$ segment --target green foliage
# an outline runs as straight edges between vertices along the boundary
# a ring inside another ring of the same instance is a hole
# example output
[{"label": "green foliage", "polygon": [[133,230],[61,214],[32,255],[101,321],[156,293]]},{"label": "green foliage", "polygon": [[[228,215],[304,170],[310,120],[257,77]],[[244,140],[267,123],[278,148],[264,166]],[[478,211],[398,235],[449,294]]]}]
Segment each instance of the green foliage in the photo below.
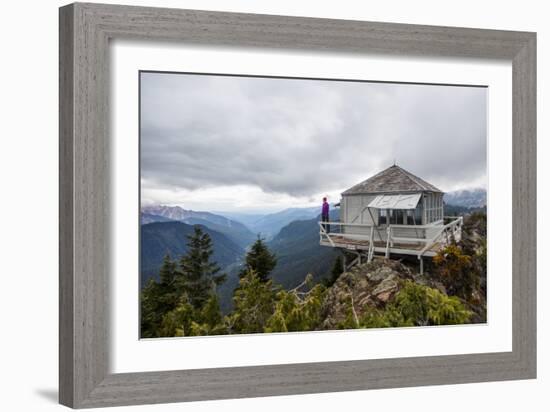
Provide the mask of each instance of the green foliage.
[{"label": "green foliage", "polygon": [[481,291],[484,296],[486,296],[487,274],[487,242],[486,237],[480,241],[480,246],[476,252],[474,260],[474,266],[479,274]]},{"label": "green foliage", "polygon": [[478,251],[476,251],[476,257],[478,260],[479,264],[482,268],[486,276],[487,258],[487,242],[486,238],[485,238],[480,241],[480,246]]},{"label": "green foliage", "polygon": [[187,301],[183,300],[175,309],[168,312],[162,317],[162,323],[158,330],[158,336],[162,337],[218,335],[228,333],[225,323],[220,311],[218,299],[216,295],[211,295],[202,309],[196,309]]},{"label": "green foliage", "polygon": [[159,283],[150,278],[149,283],[144,287],[141,293],[141,337],[145,338],[158,337],[157,331],[160,327],[162,320],[164,314],[174,309],[178,303],[179,295],[174,285],[177,274],[176,269],[176,263],[171,259],[169,255],[165,255],[159,276]]},{"label": "green foliage", "polygon": [[464,253],[461,247],[454,244],[450,244],[441,250],[434,256],[433,261],[437,275],[446,288],[448,294],[459,296],[466,300],[470,300],[473,292],[479,288],[480,284],[479,274],[475,270],[471,256]]},{"label": "green foliage", "polygon": [[214,294],[212,294],[200,312],[195,318],[195,320],[192,324],[191,328],[190,335],[194,336],[215,335],[227,334],[228,332],[227,326],[224,319],[221,314],[218,296]]},{"label": "green foliage", "polygon": [[303,283],[299,287],[289,291],[282,290],[277,293],[276,297],[275,310],[267,322],[264,332],[310,331],[318,329],[322,321],[322,306],[326,292],[326,288],[321,284],[316,285],[307,292],[300,292],[299,289],[303,286],[309,286],[312,279],[311,275],[308,275]]},{"label": "green foliage", "polygon": [[472,316],[472,312],[467,309],[457,297],[450,297],[435,289],[406,280],[403,288],[399,291],[393,300],[387,304],[384,310],[370,309],[365,312],[358,321],[358,325],[363,328],[441,325],[463,324],[468,322]]},{"label": "green foliage", "polygon": [[[461,243],[464,253],[471,257],[472,269],[471,269],[478,279],[477,285],[482,296],[486,296],[487,262],[487,215],[484,213],[473,213],[465,219],[463,229],[463,234]],[[482,297],[474,293],[474,296],[469,300],[476,304],[481,303],[477,301]]]},{"label": "green foliage", "polygon": [[216,294],[212,294],[204,306],[201,311],[201,318],[204,323],[212,330],[216,329],[217,326],[223,323],[223,319],[222,315],[220,311],[220,306],[218,297]]},{"label": "green foliage", "polygon": [[481,237],[487,237],[487,214],[483,212],[475,212],[466,217],[464,221],[463,230],[467,236],[472,236],[475,232]]},{"label": "green foliage", "polygon": [[225,275],[217,275],[220,270],[216,263],[209,261],[213,253],[212,241],[209,235],[203,232],[199,226],[195,226],[193,235],[188,236],[188,253],[180,259],[180,273],[176,279],[176,289],[187,294],[189,299],[189,303],[196,309],[200,309],[215,291],[216,286],[222,283],[225,279]]},{"label": "green foliage", "polygon": [[275,267],[277,263],[277,258],[268,248],[263,240],[259,236],[251,247],[245,258],[245,266],[239,275],[240,278],[244,277],[250,270],[254,271],[259,279],[263,282],[267,281],[271,272]]},{"label": "green foliage", "polygon": [[452,296],[450,297],[435,289],[426,286],[420,285],[410,281],[406,281],[404,288],[397,294],[391,308],[403,316],[405,323],[412,323],[419,326],[428,325],[446,325],[467,323],[471,316],[471,312],[466,309],[457,297]]},{"label": "green foliage", "polygon": [[343,321],[339,322],[337,326],[339,330],[340,329],[356,329],[362,327],[359,320],[355,309],[355,305],[352,298],[350,296],[347,300],[347,306],[346,315]]},{"label": "green foliage", "polygon": [[369,306],[362,308],[362,314],[359,316],[353,300],[350,298],[347,302],[347,309],[346,316],[343,321],[338,324],[339,329],[377,328],[393,327],[412,326],[414,325],[413,321],[409,319],[405,319],[398,306],[389,304],[384,309],[377,309]]},{"label": "green foliage", "polygon": [[375,328],[396,327],[415,326],[414,319],[406,319],[397,307],[390,305],[384,310],[380,310],[372,308],[368,310],[361,316],[360,321],[361,327],[366,328]]},{"label": "green foliage", "polygon": [[240,280],[238,288],[235,291],[233,299],[234,305],[234,310],[228,317],[231,333],[256,333],[263,332],[268,320],[274,312],[276,291],[271,280],[263,281],[260,279],[254,270],[248,270]]},{"label": "green foliage", "polygon": [[288,291],[274,287],[271,280],[262,281],[254,271],[249,271],[241,278],[239,288],[235,290],[234,301],[234,310],[228,318],[232,333],[244,333],[306,331],[318,329],[322,321],[322,306],[327,289],[321,285],[316,285],[306,292],[300,292],[301,288],[311,286],[312,276],[308,275],[302,284],[296,288]]},{"label": "green foliage", "polygon": [[225,275],[218,275],[219,269],[216,263],[209,261],[212,254],[212,242],[210,236],[202,231],[199,227],[195,227],[193,235],[189,236],[188,253],[181,258],[178,265],[167,255],[160,270],[158,283],[151,279],[141,292],[141,334],[142,338],[181,336],[217,334],[226,333],[227,329],[223,321],[215,288],[225,279]]},{"label": "green foliage", "polygon": [[173,337],[190,336],[192,327],[196,314],[196,309],[186,301],[182,301],[176,308],[166,313],[162,316],[162,321],[160,326],[157,330],[157,337]]}]

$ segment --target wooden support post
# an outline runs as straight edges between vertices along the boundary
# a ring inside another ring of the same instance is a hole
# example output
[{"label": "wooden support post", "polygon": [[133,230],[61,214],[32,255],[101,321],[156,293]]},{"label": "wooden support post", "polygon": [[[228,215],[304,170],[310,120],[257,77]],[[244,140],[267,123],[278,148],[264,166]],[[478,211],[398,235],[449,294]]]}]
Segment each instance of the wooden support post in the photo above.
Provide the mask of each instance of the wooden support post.
[{"label": "wooden support post", "polygon": [[420,262],[420,275],[423,275],[423,257],[420,256],[419,258]]},{"label": "wooden support post", "polygon": [[342,260],[343,268],[343,272],[346,272],[347,269],[346,256],[345,252],[342,251]]},{"label": "wooden support post", "polygon": [[385,257],[386,259],[389,258],[390,254],[389,248],[390,250],[391,234],[391,227],[392,226],[388,225],[387,230],[387,239],[386,246]]}]

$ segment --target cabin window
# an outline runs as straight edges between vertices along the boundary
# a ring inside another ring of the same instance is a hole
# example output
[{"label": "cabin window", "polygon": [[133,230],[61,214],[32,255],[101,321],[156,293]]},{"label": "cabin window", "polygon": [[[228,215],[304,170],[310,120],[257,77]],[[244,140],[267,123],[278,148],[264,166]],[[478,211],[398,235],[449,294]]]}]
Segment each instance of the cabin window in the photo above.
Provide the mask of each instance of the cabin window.
[{"label": "cabin window", "polygon": [[414,211],[415,210],[407,210],[406,215],[407,213],[407,220],[406,224],[409,225],[414,225],[415,223],[414,218],[415,220]]},{"label": "cabin window", "polygon": [[381,209],[379,212],[379,225],[386,224],[387,222],[387,212],[385,209]]},{"label": "cabin window", "polygon": [[424,199],[426,211],[425,216],[426,220],[425,224],[429,224],[443,219],[443,206],[442,195],[433,193],[431,194],[425,195]]},{"label": "cabin window", "polygon": [[414,211],[415,218],[415,222],[417,225],[421,225],[422,223],[422,208],[421,204],[419,204]]},{"label": "cabin window", "polygon": [[404,220],[404,217],[403,210],[399,209],[394,209],[390,210],[390,224],[403,224]]}]

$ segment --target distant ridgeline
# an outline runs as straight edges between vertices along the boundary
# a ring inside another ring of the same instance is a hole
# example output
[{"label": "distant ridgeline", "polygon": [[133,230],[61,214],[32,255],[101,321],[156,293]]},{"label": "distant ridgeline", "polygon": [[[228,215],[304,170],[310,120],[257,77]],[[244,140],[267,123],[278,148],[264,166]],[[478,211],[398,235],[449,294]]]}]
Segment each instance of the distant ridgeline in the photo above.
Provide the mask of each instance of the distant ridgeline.
[{"label": "distant ridgeline", "polygon": [[[170,221],[166,222],[155,222],[141,225],[141,273],[142,277],[141,282],[142,287],[151,277],[158,279],[158,273],[165,255],[170,255],[173,259],[177,259],[186,253],[188,249],[188,236],[193,233],[193,226],[182,222]],[[224,234],[208,228],[208,227],[201,225],[202,230],[209,234],[213,241],[214,247],[213,259],[223,268],[239,262],[245,252],[244,248],[235,243],[234,241]]]},{"label": "distant ridgeline", "polygon": [[172,207],[168,206],[148,206],[141,209],[141,223],[143,224],[155,222],[176,221],[182,222],[191,225],[202,225],[218,232],[224,234],[241,247],[245,247],[255,240],[256,235],[241,223],[226,217],[207,212],[201,212],[186,210],[177,206]]},{"label": "distant ridgeline", "polygon": [[471,190],[462,190],[445,193],[444,197],[444,201],[447,207],[453,206],[454,207],[462,207],[466,209],[481,209],[486,206],[487,202],[487,194],[485,189],[473,189]]},{"label": "distant ridgeline", "polygon": [[[296,287],[303,279],[305,275],[309,273],[313,275],[313,281],[318,282],[328,277],[338,252],[334,250],[329,250],[319,245],[319,216],[312,219],[295,221],[282,228],[278,234],[268,243],[269,248],[277,254],[278,262],[272,273],[273,280],[286,288]],[[330,214],[330,220],[339,220],[339,209],[333,209]]]}]

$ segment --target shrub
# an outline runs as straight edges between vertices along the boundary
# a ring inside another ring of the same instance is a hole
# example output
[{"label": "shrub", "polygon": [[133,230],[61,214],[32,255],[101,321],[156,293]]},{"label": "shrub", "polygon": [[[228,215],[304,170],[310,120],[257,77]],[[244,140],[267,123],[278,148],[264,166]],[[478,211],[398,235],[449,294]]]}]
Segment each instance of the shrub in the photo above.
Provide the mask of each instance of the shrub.
[{"label": "shrub", "polygon": [[[463,324],[468,322],[473,314],[462,303],[457,297],[450,297],[435,289],[409,281],[405,281],[403,288],[398,292],[393,300],[388,303],[384,309],[368,308],[359,319],[356,327],[370,328],[417,326]],[[349,325],[349,319],[343,323]]]},{"label": "shrub", "polygon": [[479,289],[480,283],[480,277],[473,265],[472,257],[464,253],[458,245],[452,244],[440,250],[433,259],[437,276],[445,286],[446,290],[449,295],[455,295],[469,301],[471,299],[473,291]]},{"label": "shrub", "polygon": [[318,284],[307,292],[300,292],[301,286],[309,286],[312,279],[311,275],[308,275],[303,283],[296,288],[289,291],[282,290],[277,293],[274,313],[268,320],[264,332],[273,332],[302,331],[314,330],[318,328],[322,320],[322,304],[325,296],[326,288],[322,285]]}]

